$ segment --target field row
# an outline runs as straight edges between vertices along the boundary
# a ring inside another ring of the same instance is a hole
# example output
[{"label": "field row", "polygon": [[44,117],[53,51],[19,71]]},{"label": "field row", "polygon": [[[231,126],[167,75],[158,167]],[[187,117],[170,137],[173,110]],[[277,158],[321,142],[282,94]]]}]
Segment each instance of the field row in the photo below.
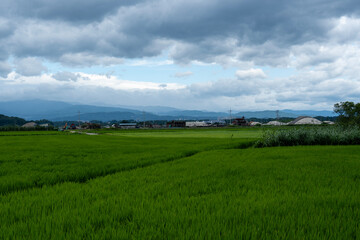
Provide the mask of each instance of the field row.
[{"label": "field row", "polygon": [[148,138],[140,137],[134,138],[104,135],[92,136],[72,134],[74,135],[58,135],[54,136],[48,135],[8,136],[0,138],[0,194],[4,194],[12,191],[47,185],[53,185],[57,183],[69,181],[78,182],[83,182],[96,177],[146,166],[162,162],[171,161],[197,153],[205,150],[229,148],[236,148],[255,140],[247,139],[225,139],[216,138],[212,139],[200,138],[173,139],[163,138]]},{"label": "field row", "polygon": [[234,239],[355,239],[360,237],[360,172],[360,146],[317,146],[315,147],[285,147],[281,148],[212,150],[200,153],[190,157],[98,178],[82,183],[65,183],[6,194],[0,197],[0,239],[150,239],[207,239],[211,238]]}]

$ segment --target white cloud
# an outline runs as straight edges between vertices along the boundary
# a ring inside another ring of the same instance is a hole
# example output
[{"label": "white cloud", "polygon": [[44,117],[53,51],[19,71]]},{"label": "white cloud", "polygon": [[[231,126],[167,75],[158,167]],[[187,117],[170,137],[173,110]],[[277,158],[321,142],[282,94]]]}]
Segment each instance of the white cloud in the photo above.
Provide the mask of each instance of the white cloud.
[{"label": "white cloud", "polygon": [[343,43],[355,41],[359,41],[360,39],[360,19],[353,17],[343,16],[339,18],[334,18],[332,21],[333,27],[328,33],[329,40],[334,42]]},{"label": "white cloud", "polygon": [[133,61],[132,61],[126,64],[129,66],[142,66],[151,67],[162,66],[171,65],[175,63],[171,60],[155,61],[154,61],[144,59]]},{"label": "white cloud", "polygon": [[81,75],[69,72],[63,71],[65,72],[57,72],[57,73],[52,75],[53,78],[59,81],[77,81],[80,76]]},{"label": "white cloud", "polygon": [[0,62],[0,77],[2,77],[6,78],[9,73],[11,72],[12,68],[10,64],[6,62]]},{"label": "white cloud", "polygon": [[40,74],[48,69],[42,64],[42,63],[39,59],[32,57],[27,57],[29,58],[24,58],[17,61],[16,62],[16,72],[24,76],[35,76],[42,75]]},{"label": "white cloud", "polygon": [[264,73],[262,69],[257,69],[251,68],[253,69],[244,70],[240,70],[236,71],[236,75],[238,79],[250,80],[253,79],[260,79],[265,78],[267,77],[265,73]]}]

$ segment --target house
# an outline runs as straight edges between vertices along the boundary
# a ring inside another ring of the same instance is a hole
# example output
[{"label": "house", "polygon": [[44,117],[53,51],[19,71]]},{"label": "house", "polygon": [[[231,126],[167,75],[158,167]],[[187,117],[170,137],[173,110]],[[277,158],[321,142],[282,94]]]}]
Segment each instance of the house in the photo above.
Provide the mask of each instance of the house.
[{"label": "house", "polygon": [[176,120],[172,120],[174,121],[167,122],[166,126],[168,127],[166,128],[182,128],[186,127],[186,122],[184,121]]},{"label": "house", "polygon": [[119,128],[124,129],[135,129],[137,125],[137,123],[120,123],[115,127]]},{"label": "house", "polygon": [[246,122],[245,117],[241,117],[243,118],[235,118],[232,122],[233,125],[240,126],[247,126],[249,125],[247,121]]},{"label": "house", "polygon": [[319,120],[308,116],[301,116],[292,121],[287,124],[292,125],[308,125],[306,124],[315,125],[319,125],[323,123]]},{"label": "house", "polygon": [[34,128],[38,125],[34,122],[29,122],[27,123],[21,126],[24,128]]}]

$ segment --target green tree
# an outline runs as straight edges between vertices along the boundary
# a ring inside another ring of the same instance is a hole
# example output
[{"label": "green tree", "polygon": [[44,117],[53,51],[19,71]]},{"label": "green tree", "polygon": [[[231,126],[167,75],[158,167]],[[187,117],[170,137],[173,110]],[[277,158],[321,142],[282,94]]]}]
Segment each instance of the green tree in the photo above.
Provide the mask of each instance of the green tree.
[{"label": "green tree", "polygon": [[360,127],[360,103],[356,103],[347,101],[346,102],[342,102],[334,104],[334,112],[340,115],[338,117],[337,119],[338,123],[342,125],[359,125]]}]

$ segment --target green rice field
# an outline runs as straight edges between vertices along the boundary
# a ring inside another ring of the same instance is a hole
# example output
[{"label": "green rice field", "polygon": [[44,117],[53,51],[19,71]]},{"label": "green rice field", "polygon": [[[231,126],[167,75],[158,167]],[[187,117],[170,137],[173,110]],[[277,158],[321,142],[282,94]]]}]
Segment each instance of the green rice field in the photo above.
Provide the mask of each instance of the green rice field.
[{"label": "green rice field", "polygon": [[241,129],[163,130],[149,130],[99,131],[99,135],[90,135],[71,133],[11,135],[0,135],[0,239],[360,239],[360,146],[304,146],[261,148],[251,147],[262,134],[261,129]]}]

